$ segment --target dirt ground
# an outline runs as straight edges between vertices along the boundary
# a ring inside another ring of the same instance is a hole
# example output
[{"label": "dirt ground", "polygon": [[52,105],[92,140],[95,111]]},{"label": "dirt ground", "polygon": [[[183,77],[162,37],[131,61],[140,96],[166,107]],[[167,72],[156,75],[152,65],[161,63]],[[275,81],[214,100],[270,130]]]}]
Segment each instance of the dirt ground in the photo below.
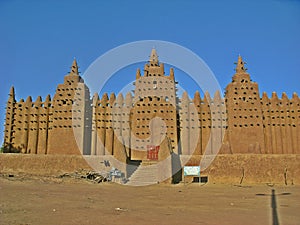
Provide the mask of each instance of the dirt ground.
[{"label": "dirt ground", "polygon": [[266,185],[244,186],[205,184],[200,185],[195,183],[186,185],[182,184],[174,185],[163,184],[140,187],[125,186],[113,183],[103,183],[97,184],[86,181],[67,178],[56,178],[24,177],[18,176],[10,177],[6,175],[0,177],[0,224],[68,224],[72,225],[81,224],[123,224],[152,224],[156,225],[165,224],[179,225],[210,224],[241,224],[245,225],[252,224],[300,224],[300,191],[299,186],[270,186]]}]

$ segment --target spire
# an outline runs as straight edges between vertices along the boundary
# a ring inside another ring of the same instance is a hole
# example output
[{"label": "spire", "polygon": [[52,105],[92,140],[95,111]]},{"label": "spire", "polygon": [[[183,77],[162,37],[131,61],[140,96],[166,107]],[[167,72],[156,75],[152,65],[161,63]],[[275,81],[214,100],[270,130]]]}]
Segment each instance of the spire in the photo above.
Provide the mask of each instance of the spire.
[{"label": "spire", "polygon": [[194,95],[194,100],[193,100],[195,105],[200,105],[201,103],[201,99],[199,91],[196,91]]},{"label": "spire", "polygon": [[49,93],[46,97],[45,102],[46,103],[50,103],[51,99],[51,97]]},{"label": "spire", "polygon": [[151,65],[158,65],[159,64],[158,57],[157,53],[155,48],[153,48],[151,52],[150,59],[151,60],[149,60]]},{"label": "spire", "polygon": [[25,103],[27,106],[32,106],[32,97],[30,96],[28,96]]},{"label": "spire", "polygon": [[72,74],[79,75],[77,62],[75,58],[74,58],[71,68],[70,74]]},{"label": "spire", "polygon": [[126,95],[125,100],[126,106],[131,107],[132,105],[132,96],[130,92],[129,91]]},{"label": "spire", "polygon": [[10,89],[9,97],[11,98],[15,98],[15,92],[14,87],[13,85]]},{"label": "spire", "polygon": [[35,102],[34,103],[35,108],[36,107],[40,107],[42,103],[42,99],[41,96],[38,96]]},{"label": "spire", "polygon": [[93,96],[92,100],[93,104],[93,107],[97,107],[99,99],[99,97],[98,93],[95,93]]},{"label": "spire", "polygon": [[190,100],[189,99],[188,93],[186,91],[184,92],[183,92],[181,100],[182,103],[185,104],[189,103]]},{"label": "spire", "polygon": [[245,64],[247,63],[243,61],[241,56],[239,54],[238,59],[239,60],[235,63],[236,65],[236,73],[245,73],[247,69],[246,69],[244,64]]},{"label": "spire", "polygon": [[124,99],[122,93],[119,93],[117,97],[116,103],[117,102],[119,106],[122,106]]},{"label": "spire", "polygon": [[47,108],[51,106],[51,96],[48,94],[46,97],[44,104],[44,107]]},{"label": "spire", "polygon": [[265,92],[263,92],[262,97],[263,100],[268,100],[269,99],[267,93]]},{"label": "spire", "polygon": [[136,74],[136,80],[140,78],[141,76],[140,69],[138,67]]},{"label": "spire", "polygon": [[104,93],[101,100],[101,104],[106,106],[108,99],[108,94],[106,93]]},{"label": "spire", "polygon": [[171,80],[174,80],[174,69],[172,68],[170,68],[170,76]]},{"label": "spire", "polygon": [[113,106],[116,99],[116,97],[114,93],[111,93],[110,96],[109,103],[112,107]]}]

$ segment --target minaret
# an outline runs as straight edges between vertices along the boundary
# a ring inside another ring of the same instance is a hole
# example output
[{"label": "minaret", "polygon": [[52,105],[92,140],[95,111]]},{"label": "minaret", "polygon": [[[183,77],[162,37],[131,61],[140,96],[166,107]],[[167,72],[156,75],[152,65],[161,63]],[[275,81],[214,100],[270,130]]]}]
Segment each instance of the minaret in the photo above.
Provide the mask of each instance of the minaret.
[{"label": "minaret", "polygon": [[88,87],[85,84],[78,71],[78,67],[76,59],[74,59],[69,73],[64,78],[64,83],[57,85],[56,92],[53,98],[52,113],[52,126],[50,131],[49,129],[49,139],[47,149],[48,154],[86,154],[91,148],[87,145],[91,142],[89,134],[87,130],[91,128],[91,113],[90,95]]},{"label": "minaret", "polygon": [[80,67],[78,67],[76,59],[74,58],[71,68],[70,74],[79,75],[78,68]]},{"label": "minaret", "polygon": [[[138,69],[136,78],[133,103],[134,105],[131,116],[131,125],[132,129],[131,142],[132,149],[129,155],[130,155],[132,160],[146,160],[150,157],[145,150],[152,148],[154,144],[156,147],[162,147],[161,152],[165,154],[170,154],[170,149],[165,148],[163,144],[161,146],[156,146],[155,140],[160,138],[164,138],[169,141],[172,149],[171,150],[177,153],[178,152],[177,143],[178,138],[177,135],[177,123],[176,100],[176,89],[173,70],[171,70],[170,75],[165,75],[164,68],[164,64],[159,62],[156,49],[153,48],[150,54],[148,63],[145,64],[143,76],[140,76]],[[167,127],[167,131],[154,132],[152,136],[152,130],[158,128],[150,122],[154,117],[159,117]]]},{"label": "minaret", "polygon": [[151,65],[158,66],[159,65],[158,56],[155,48],[153,48],[151,52],[150,59],[149,61]]},{"label": "minaret", "polygon": [[239,56],[236,64],[235,73],[230,84],[226,88],[226,104],[228,120],[228,129],[227,131],[231,147],[233,153],[259,153],[264,152],[264,145],[265,147],[263,130],[262,109],[258,88],[258,84],[251,81],[250,76],[246,71],[245,64],[241,56]]},{"label": "minaret", "polygon": [[238,57],[238,61],[234,64],[236,64],[236,70],[235,68],[236,73],[246,73],[247,69],[245,67],[246,61],[245,63],[240,55]]}]

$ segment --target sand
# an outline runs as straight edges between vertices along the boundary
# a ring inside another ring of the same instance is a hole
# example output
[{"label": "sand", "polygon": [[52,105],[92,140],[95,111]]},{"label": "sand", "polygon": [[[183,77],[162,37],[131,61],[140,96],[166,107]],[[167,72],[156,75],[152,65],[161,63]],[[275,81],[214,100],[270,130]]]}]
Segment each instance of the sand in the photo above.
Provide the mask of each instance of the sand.
[{"label": "sand", "polygon": [[185,224],[189,225],[202,224],[241,224],[245,225],[252,224],[300,224],[300,191],[299,186],[292,185],[288,186],[269,186],[265,184],[250,186],[244,186],[213,184],[200,184],[194,183],[185,185],[181,183],[176,185],[163,184],[140,187],[125,186],[113,183],[103,183],[97,184],[87,181],[68,178],[8,176],[3,174],[0,178],[0,224],[68,224],[72,225],[93,224],[129,224],[153,224],[157,225],[164,224]]}]

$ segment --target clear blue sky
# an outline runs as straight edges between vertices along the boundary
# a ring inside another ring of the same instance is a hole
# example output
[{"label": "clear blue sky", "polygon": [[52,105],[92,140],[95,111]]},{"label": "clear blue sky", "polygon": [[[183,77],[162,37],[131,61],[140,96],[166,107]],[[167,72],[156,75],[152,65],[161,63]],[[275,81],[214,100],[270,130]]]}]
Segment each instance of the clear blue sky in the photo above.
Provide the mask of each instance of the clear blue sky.
[{"label": "clear blue sky", "polygon": [[[208,65],[214,73],[223,89],[229,83],[234,72],[234,63],[239,53],[243,56],[253,81],[258,82],[261,94],[264,90],[270,96],[274,90],[280,94],[285,91],[289,97],[295,92],[300,93],[300,2],[291,0],[217,1],[178,0],[162,1],[157,0],[145,1],[123,1],[119,0],[101,1],[63,0],[59,1],[45,0],[0,0],[0,56],[1,76],[0,99],[0,119],[4,121],[5,108],[10,86],[15,85],[17,100],[31,95],[34,99],[40,94],[44,100],[47,94],[53,95],[58,84],[63,82],[63,78],[69,70],[74,57],[76,57],[82,73],[98,57],[107,51],[119,45],[134,41],[154,39],[174,42],[188,48],[200,56]],[[3,139],[3,126],[0,125],[0,143]],[[185,86],[192,94],[194,90],[192,84],[190,90],[188,81]],[[130,80],[135,78],[135,67],[132,74],[128,74]],[[115,91],[113,84],[110,91]]]}]

